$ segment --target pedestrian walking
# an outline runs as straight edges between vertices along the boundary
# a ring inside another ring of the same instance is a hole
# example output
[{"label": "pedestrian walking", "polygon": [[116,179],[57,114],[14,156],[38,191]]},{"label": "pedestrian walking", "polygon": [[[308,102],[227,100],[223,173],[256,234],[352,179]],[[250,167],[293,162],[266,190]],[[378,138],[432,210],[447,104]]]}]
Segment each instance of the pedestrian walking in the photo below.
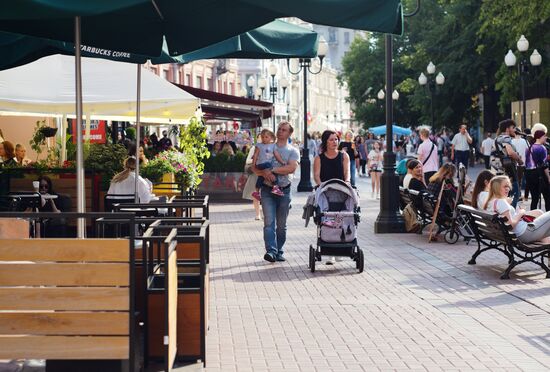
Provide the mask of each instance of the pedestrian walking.
[{"label": "pedestrian walking", "polygon": [[439,168],[438,153],[437,146],[431,141],[429,137],[430,131],[426,128],[421,128],[419,132],[422,143],[420,145],[418,149],[418,160],[422,163],[423,167],[424,177],[425,183],[428,184],[430,177],[436,173]]},{"label": "pedestrian walking", "polygon": [[371,197],[374,198],[376,194],[376,199],[380,199],[380,178],[383,166],[383,151],[381,151],[379,142],[375,142],[373,150],[369,151],[368,158],[368,167],[372,182],[371,181],[372,191]]},{"label": "pedestrian walking", "polygon": [[366,169],[367,159],[367,147],[365,143],[364,139],[361,135],[356,138],[356,148],[359,154],[359,176],[362,177],[366,177],[367,175]]},{"label": "pedestrian walking", "polygon": [[470,151],[469,146],[473,141],[467,130],[467,126],[463,123],[459,128],[459,132],[455,134],[451,142],[451,160],[456,163],[457,168],[461,162],[464,166],[464,167],[468,168],[469,162],[469,153]]},{"label": "pedestrian walking", "polygon": [[497,170],[497,173],[505,173],[510,179],[512,186],[512,193],[513,199],[512,204],[515,208],[519,199],[519,187],[517,173],[517,165],[522,161],[520,156],[513,145],[512,140],[516,135],[515,133],[516,123],[512,119],[507,119],[500,122],[497,134],[499,134],[495,140],[495,146],[496,152],[500,160],[500,164]]},{"label": "pedestrian walking", "polygon": [[521,192],[525,184],[525,180],[524,176],[525,172],[526,157],[527,151],[530,145],[527,141],[527,139],[517,135],[516,137],[512,139],[512,143],[517,152],[522,160],[517,165],[517,173],[518,183],[520,196],[521,198]]},{"label": "pedestrian walking", "polygon": [[486,137],[482,142],[481,144],[480,151],[484,159],[485,167],[487,170],[491,168],[490,163],[490,159],[492,151],[493,151],[494,141],[490,132],[487,132]]},{"label": "pedestrian walking", "polygon": [[290,208],[291,196],[290,190],[291,186],[291,178],[297,167],[300,156],[298,149],[290,144],[288,141],[294,130],[292,125],[286,121],[281,121],[278,126],[276,137],[275,147],[286,165],[277,164],[271,169],[259,170],[253,165],[252,170],[257,176],[261,176],[272,183],[275,179],[275,173],[277,176],[278,183],[283,195],[279,196],[271,193],[271,188],[262,184],[262,206],[264,221],[263,235],[266,252],[264,258],[267,262],[285,261],[284,252],[284,245],[286,240],[287,220]]},{"label": "pedestrian walking", "polygon": [[541,195],[544,199],[545,203],[545,210],[550,212],[550,174],[548,168],[548,163],[547,158],[548,154],[545,146],[547,138],[547,129],[545,125],[538,123],[532,127],[532,131],[535,142],[527,149],[525,176],[528,189],[532,196],[530,208],[532,210],[537,209]]},{"label": "pedestrian walking", "polygon": [[338,149],[346,151],[349,157],[350,161],[350,177],[351,185],[355,187],[355,177],[356,167],[355,160],[358,155],[357,151],[355,147],[355,143],[353,141],[353,132],[347,131],[345,135],[345,140],[341,142]]}]

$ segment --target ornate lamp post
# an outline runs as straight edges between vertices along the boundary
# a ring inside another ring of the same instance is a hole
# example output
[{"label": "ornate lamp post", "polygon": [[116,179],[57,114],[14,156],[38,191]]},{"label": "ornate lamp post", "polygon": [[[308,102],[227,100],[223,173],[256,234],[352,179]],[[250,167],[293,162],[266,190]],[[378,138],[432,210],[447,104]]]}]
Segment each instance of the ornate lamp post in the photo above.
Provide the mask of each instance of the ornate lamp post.
[{"label": "ornate lamp post", "polygon": [[303,71],[304,92],[304,96],[303,103],[304,101],[303,133],[303,148],[300,166],[301,170],[300,181],[297,188],[297,191],[302,192],[309,192],[313,190],[311,182],[311,165],[309,155],[307,132],[307,80],[308,82],[307,74],[308,72],[312,74],[317,74],[321,73],[323,60],[328,51],[328,45],[323,37],[321,37],[319,42],[318,51],[318,57],[320,60],[320,65],[318,71],[313,71],[311,68],[311,58],[299,58],[299,69],[296,71],[292,71],[290,64],[290,60],[287,60],[288,70],[291,73],[296,75]]},{"label": "ornate lamp post", "polygon": [[250,76],[247,80],[247,94],[248,98],[253,98],[254,96],[254,92],[255,78],[252,76]]},{"label": "ornate lamp post", "polygon": [[421,86],[426,86],[430,93],[430,99],[431,121],[431,125],[433,129],[435,124],[434,113],[434,97],[436,90],[436,86],[438,85],[440,86],[444,84],[445,80],[444,76],[440,71],[434,79],[434,75],[437,67],[431,62],[427,66],[428,77],[422,72],[418,78],[418,81]]},{"label": "ornate lamp post", "polygon": [[[526,109],[525,86],[525,76],[528,72],[528,63],[525,52],[527,52],[529,48],[529,42],[522,34],[520,38],[517,42],[517,48],[520,53],[520,61],[518,65],[518,73],[521,83],[522,107],[522,122],[520,126],[522,130],[526,128]],[[529,61],[532,66],[537,67],[541,65],[542,61],[542,57],[538,51],[535,48],[530,56]],[[504,61],[507,67],[512,68],[516,63],[517,60],[511,48],[506,55]]]},{"label": "ornate lamp post", "polygon": [[[273,103],[275,106],[278,91],[278,87],[275,81],[278,71],[277,65],[272,62],[268,68],[268,73],[271,77],[271,82],[269,90],[269,94],[271,97]],[[286,77],[281,77],[278,82],[279,87],[283,89],[283,94],[282,99],[285,100],[286,89],[288,88],[289,82]],[[267,78],[261,77],[258,81],[258,87],[261,92],[261,96],[263,96],[264,91],[267,87]],[[274,114],[272,118],[273,127],[273,131],[276,132],[276,115]],[[256,89],[256,94],[258,91]]]}]

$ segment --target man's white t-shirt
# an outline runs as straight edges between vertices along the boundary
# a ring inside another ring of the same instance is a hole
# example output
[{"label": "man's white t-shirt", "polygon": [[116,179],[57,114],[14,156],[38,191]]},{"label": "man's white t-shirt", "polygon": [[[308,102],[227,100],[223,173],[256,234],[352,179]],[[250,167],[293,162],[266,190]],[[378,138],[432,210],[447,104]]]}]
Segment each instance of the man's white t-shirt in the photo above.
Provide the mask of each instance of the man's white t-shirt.
[{"label": "man's white t-shirt", "polygon": [[484,140],[481,145],[483,154],[485,156],[489,156],[491,155],[494,144],[494,140],[493,139],[489,137]]},{"label": "man's white t-shirt", "polygon": [[528,144],[526,140],[525,139],[520,137],[517,137],[512,139],[512,143],[519,155],[522,161],[524,166],[526,162],[526,152],[528,148]]},{"label": "man's white t-shirt", "polygon": [[[425,173],[430,172],[434,172],[438,171],[439,167],[439,162],[437,150],[437,146],[433,144],[431,140],[427,139],[422,142],[418,149],[419,158],[423,164],[423,172]],[[430,155],[430,152],[433,146],[433,150]]]},{"label": "man's white t-shirt", "polygon": [[454,135],[454,136],[451,142],[455,147],[454,148],[455,151],[469,151],[469,143],[468,143],[466,134],[461,134],[463,133],[459,132]]}]

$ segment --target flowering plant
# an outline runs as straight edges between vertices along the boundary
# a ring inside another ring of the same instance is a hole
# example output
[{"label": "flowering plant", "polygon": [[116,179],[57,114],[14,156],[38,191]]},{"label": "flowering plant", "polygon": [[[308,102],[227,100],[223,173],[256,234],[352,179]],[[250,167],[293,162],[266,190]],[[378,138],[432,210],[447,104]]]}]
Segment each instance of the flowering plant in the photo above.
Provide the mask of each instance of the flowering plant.
[{"label": "flowering plant", "polygon": [[141,168],[141,175],[147,178],[154,183],[157,183],[161,181],[163,174],[170,173],[174,173],[176,182],[182,185],[184,189],[195,185],[196,180],[198,177],[192,166],[190,166],[188,157],[184,154],[173,149],[161,152],[154,158]]}]

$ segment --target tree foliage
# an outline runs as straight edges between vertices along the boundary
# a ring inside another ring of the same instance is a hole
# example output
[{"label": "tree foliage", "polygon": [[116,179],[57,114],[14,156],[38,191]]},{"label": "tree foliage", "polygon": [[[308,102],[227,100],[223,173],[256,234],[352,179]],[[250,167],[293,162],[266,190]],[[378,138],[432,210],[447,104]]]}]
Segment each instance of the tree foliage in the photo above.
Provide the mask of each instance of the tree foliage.
[{"label": "tree foliage", "polygon": [[[510,102],[518,97],[517,74],[504,66],[503,58],[508,49],[516,50],[515,44],[520,35],[524,34],[531,42],[530,53],[535,45],[543,57],[543,67],[535,81],[550,77],[549,59],[550,41],[549,23],[550,13],[550,1],[542,0],[424,0],[419,14],[405,20],[405,34],[401,37],[394,37],[394,86],[401,93],[394,112],[395,121],[402,124],[431,124],[429,92],[416,81],[421,71],[425,73],[427,65],[431,60],[446,77],[445,84],[437,89],[434,98],[434,126],[439,127],[445,126],[453,128],[463,121],[474,123],[479,118],[478,95],[483,93],[486,127],[492,127],[501,118]],[[376,102],[376,94],[385,85],[384,66],[384,35],[370,34],[367,39],[356,39],[342,61],[343,71],[339,79],[347,82],[350,92],[350,100],[354,107],[356,118],[368,127],[384,122],[384,109],[380,102]],[[405,7],[410,10],[415,6],[416,0],[405,0]]]}]

